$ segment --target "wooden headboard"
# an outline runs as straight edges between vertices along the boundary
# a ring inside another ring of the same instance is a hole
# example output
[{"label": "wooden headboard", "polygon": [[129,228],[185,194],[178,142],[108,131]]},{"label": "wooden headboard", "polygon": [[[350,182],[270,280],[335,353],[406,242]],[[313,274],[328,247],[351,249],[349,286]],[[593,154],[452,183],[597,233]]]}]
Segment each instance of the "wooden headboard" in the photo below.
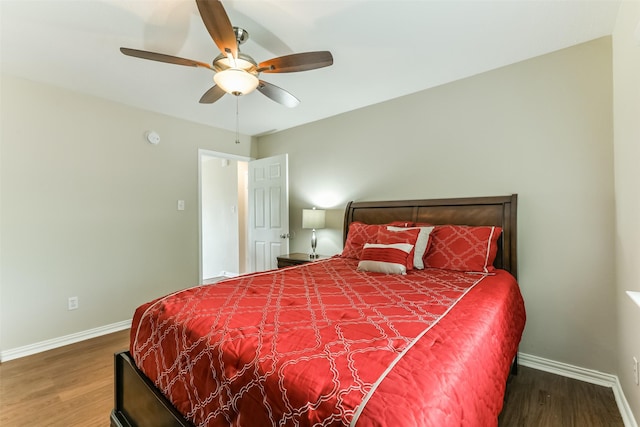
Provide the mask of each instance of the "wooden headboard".
[{"label": "wooden headboard", "polygon": [[451,224],[476,226],[481,225],[501,226],[503,231],[498,242],[498,252],[493,266],[509,271],[517,279],[517,193],[509,196],[414,200],[400,201],[365,202],[349,202],[345,211],[343,238],[346,243],[349,224],[355,221],[371,224],[383,224],[395,221],[405,221],[427,223],[436,225]]}]

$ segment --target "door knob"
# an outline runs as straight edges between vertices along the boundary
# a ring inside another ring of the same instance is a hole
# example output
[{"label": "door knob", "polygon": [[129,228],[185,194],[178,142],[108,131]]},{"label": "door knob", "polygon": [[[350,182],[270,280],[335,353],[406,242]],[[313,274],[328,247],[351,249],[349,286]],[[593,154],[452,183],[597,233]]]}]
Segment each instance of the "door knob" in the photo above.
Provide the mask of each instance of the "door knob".
[{"label": "door knob", "polygon": [[290,234],[288,233],[284,233],[280,235],[280,238],[285,239],[290,238]]}]

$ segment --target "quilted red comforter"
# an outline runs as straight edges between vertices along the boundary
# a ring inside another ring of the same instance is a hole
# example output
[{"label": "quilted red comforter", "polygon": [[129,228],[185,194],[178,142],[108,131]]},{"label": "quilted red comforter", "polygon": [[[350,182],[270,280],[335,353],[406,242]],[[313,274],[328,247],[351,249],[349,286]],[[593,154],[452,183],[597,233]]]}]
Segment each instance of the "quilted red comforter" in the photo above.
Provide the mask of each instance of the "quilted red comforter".
[{"label": "quilted red comforter", "polygon": [[130,350],[136,364],[185,417],[198,426],[384,426],[496,426],[509,370],[524,327],[525,310],[516,280],[504,270],[488,275],[428,269],[403,275],[389,275],[356,271],[357,261],[338,257],[301,266],[250,275],[178,292],[139,307],[134,315]]}]

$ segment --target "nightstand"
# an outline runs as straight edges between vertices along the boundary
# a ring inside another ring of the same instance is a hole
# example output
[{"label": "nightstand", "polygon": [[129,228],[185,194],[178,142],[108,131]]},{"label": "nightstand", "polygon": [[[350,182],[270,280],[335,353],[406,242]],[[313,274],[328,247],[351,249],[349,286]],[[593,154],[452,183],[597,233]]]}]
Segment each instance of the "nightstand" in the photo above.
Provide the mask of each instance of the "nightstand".
[{"label": "nightstand", "polygon": [[299,265],[323,259],[330,258],[327,256],[321,255],[317,258],[310,258],[308,253],[290,253],[277,256],[277,264],[278,268],[288,267],[292,266]]}]

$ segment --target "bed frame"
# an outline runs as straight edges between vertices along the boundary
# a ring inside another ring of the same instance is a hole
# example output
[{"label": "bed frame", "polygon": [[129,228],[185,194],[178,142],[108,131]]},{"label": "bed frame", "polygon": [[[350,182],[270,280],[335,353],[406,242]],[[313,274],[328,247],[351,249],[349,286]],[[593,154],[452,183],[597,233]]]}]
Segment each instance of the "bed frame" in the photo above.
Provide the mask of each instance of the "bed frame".
[{"label": "bed frame", "polygon": [[[508,271],[517,278],[517,194],[507,196],[375,202],[351,202],[346,206],[344,225],[344,238],[345,242],[350,222],[358,221],[371,224],[381,224],[393,221],[407,221],[434,224],[491,225],[502,227],[503,231],[498,243],[498,251],[494,265]],[[192,424],[179,414],[170,403],[136,367],[128,351],[115,353],[115,400],[110,419],[112,427],[192,427]],[[513,362],[512,373],[517,365],[517,361]]]}]

